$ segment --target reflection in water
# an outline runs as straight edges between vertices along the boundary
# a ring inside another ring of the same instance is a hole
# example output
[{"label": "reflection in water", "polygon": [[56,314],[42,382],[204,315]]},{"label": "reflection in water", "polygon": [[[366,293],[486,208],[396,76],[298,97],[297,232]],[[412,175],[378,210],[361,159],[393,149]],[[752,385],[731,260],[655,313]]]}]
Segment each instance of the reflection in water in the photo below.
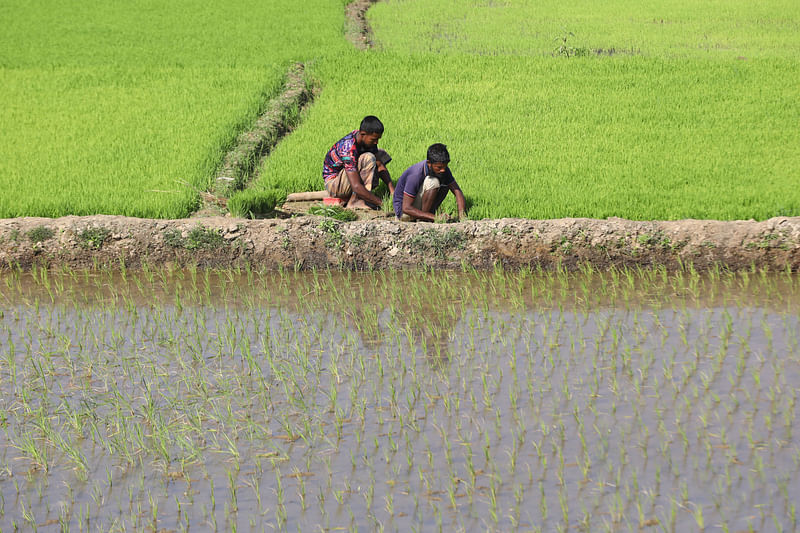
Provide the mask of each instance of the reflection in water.
[{"label": "reflection in water", "polygon": [[266,273],[219,271],[79,272],[0,275],[0,496],[0,529],[29,528],[44,524],[107,529],[349,529],[542,530],[636,530],[656,525],[675,531],[698,530],[701,524],[723,524],[730,530],[791,530],[800,490],[800,453],[795,436],[800,384],[800,284],[796,275],[666,273],[658,270],[637,272],[440,274]]}]

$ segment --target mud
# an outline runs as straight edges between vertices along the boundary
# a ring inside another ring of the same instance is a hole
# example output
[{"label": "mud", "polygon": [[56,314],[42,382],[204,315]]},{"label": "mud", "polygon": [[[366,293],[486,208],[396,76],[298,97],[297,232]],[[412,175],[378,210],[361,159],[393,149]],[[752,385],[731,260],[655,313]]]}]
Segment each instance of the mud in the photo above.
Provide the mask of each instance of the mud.
[{"label": "mud", "polygon": [[452,224],[402,223],[386,218],[343,223],[329,218],[310,216],[256,220],[216,217],[197,219],[159,220],[100,215],[85,217],[0,219],[0,264],[4,268],[58,267],[64,264],[74,268],[123,264],[131,268],[147,264],[196,265],[206,267],[223,267],[248,264],[265,269],[452,269],[472,268],[483,270],[500,266],[512,269],[530,267],[575,269],[585,262],[599,268],[663,265],[671,269],[691,267],[702,271],[717,265],[734,270],[755,267],[770,270],[800,270],[800,217],[779,217],[764,221],[710,221],[706,220],[648,221],[573,219],[542,220],[506,219],[461,222]]}]

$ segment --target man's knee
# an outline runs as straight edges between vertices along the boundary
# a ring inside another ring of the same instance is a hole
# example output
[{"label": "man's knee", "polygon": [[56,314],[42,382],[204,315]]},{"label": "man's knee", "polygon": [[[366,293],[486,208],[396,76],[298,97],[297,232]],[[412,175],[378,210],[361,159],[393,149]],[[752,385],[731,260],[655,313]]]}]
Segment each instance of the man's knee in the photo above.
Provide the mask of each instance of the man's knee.
[{"label": "man's knee", "polygon": [[377,186],[377,168],[376,157],[373,153],[367,152],[359,156],[357,167],[359,175],[365,187],[371,191]]},{"label": "man's knee", "polygon": [[372,152],[367,152],[360,155],[358,161],[358,170],[367,169],[373,169],[376,165],[376,157]]},{"label": "man's knee", "polygon": [[440,183],[439,179],[431,176],[427,176],[424,180],[422,185],[422,189],[423,195],[429,191],[434,191],[434,193],[438,191],[440,187]]}]

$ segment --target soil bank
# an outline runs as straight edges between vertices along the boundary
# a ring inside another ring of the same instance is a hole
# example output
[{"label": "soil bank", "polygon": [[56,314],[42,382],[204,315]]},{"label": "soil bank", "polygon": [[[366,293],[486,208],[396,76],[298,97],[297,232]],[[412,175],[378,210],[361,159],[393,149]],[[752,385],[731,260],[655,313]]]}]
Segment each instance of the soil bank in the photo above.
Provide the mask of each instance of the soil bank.
[{"label": "soil bank", "polygon": [[123,264],[127,267],[164,264],[221,267],[249,264],[262,269],[440,269],[545,268],[576,268],[587,262],[598,268],[663,265],[672,270],[690,265],[701,271],[717,265],[734,270],[754,267],[772,270],[800,270],[800,217],[779,217],[760,222],[693,220],[669,221],[632,221],[621,219],[563,219],[549,220],[503,219],[461,222],[452,224],[402,223],[389,219],[360,220],[346,223],[318,216],[255,220],[220,217],[168,220],[99,215],[84,217],[0,219],[0,268],[58,267],[63,265],[75,268]]}]

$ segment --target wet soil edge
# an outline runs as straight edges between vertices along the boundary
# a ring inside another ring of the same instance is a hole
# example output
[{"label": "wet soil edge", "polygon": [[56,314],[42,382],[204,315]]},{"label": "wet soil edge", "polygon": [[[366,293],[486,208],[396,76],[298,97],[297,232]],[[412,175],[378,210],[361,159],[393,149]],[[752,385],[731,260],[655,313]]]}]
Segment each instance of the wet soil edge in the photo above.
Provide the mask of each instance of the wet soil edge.
[{"label": "wet soil edge", "polygon": [[800,270],[800,217],[779,217],[764,221],[647,221],[576,219],[539,220],[509,219],[470,221],[452,224],[399,223],[393,220],[367,220],[345,223],[316,216],[257,220],[216,217],[200,219],[159,220],[100,215],[85,217],[0,219],[0,267],[29,269],[36,265],[54,267],[65,265],[75,268],[121,264],[134,268],[144,265],[196,265],[204,267],[225,267],[248,264],[262,269],[336,269],[359,270],[384,269],[490,269],[500,266],[511,269],[530,267],[575,269],[585,262],[601,268],[663,265],[672,270],[691,266],[699,271],[718,266],[734,270],[755,267],[770,270]]}]

